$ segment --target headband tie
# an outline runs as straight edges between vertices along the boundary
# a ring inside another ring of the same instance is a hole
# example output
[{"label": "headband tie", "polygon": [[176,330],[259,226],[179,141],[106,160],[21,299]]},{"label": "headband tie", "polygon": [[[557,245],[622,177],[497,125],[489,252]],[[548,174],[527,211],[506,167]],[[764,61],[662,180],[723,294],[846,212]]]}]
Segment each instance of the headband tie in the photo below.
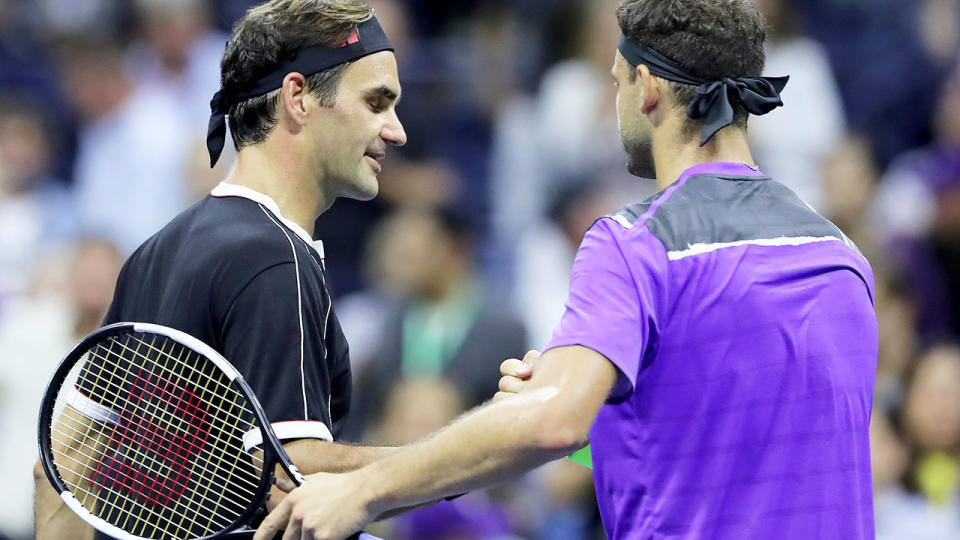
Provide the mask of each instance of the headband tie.
[{"label": "headband tie", "polygon": [[321,46],[302,47],[294,51],[288,59],[279,63],[276,67],[242,89],[226,91],[222,89],[216,92],[210,103],[211,114],[208,125],[207,146],[211,161],[211,168],[215,165],[225,145],[226,131],[226,116],[231,106],[280,88],[286,75],[292,72],[298,72],[306,77],[338,65],[364,57],[377,52],[394,50],[375,17],[372,17],[357,27],[342,44],[333,47]]},{"label": "headband tie", "polygon": [[632,66],[646,65],[652,74],[670,81],[696,86],[696,97],[687,109],[687,115],[692,119],[703,119],[704,124],[700,146],[704,146],[716,132],[732,123],[734,114],[729,95],[734,94],[748,112],[755,115],[764,115],[783,104],[780,94],[789,80],[789,76],[779,77],[738,77],[715,80],[704,79],[693,74],[671,59],[652,49],[629,39],[621,34],[617,49]]}]

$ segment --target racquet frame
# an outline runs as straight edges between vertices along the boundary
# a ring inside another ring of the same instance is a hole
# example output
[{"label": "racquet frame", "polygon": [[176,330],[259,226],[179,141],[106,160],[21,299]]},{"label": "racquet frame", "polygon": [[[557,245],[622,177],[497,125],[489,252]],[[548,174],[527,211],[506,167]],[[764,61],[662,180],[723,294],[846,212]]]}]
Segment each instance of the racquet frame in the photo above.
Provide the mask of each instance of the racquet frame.
[{"label": "racquet frame", "polygon": [[274,481],[275,464],[279,464],[294,483],[299,486],[305,479],[283,448],[253,391],[237,370],[221,355],[211,347],[196,338],[176,329],[154,324],[122,322],[103,327],[84,338],[66,355],[52,376],[42,402],[38,425],[38,440],[40,459],[45,473],[52,486],[56,489],[64,503],[82,519],[95,528],[120,540],[152,540],[128,532],[106,521],[89,510],[78,500],[60,474],[55,461],[52,440],[55,406],[71,369],[90,351],[109,337],[132,333],[159,335],[177,342],[212,362],[229,380],[231,387],[246,398],[262,435],[263,464],[260,480],[250,504],[241,515],[226,527],[211,535],[201,537],[196,540],[210,540],[228,538],[248,538],[253,535],[250,530],[238,531],[256,515],[266,500]]}]

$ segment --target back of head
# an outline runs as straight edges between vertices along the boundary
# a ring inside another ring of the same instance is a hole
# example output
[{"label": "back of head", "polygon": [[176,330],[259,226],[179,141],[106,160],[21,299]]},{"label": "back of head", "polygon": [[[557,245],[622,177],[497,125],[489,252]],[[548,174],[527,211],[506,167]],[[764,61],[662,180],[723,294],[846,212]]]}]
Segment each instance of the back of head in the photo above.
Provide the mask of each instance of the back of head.
[{"label": "back of head", "polygon": [[[372,10],[364,4],[353,0],[272,0],[250,9],[234,27],[221,63],[221,88],[228,92],[240,91],[287,60],[298,48],[313,46],[334,46],[342,43],[357,26],[373,16]],[[237,149],[263,141],[277,120],[276,108],[279,89],[230,106],[228,113],[230,133]],[[332,105],[336,98],[338,83],[350,62],[346,62],[309,76],[307,82],[311,92],[324,105]]]},{"label": "back of head", "polygon": [[[617,11],[618,22],[622,33],[629,39],[650,48],[671,59],[693,74],[705,79],[714,80],[738,77],[760,77],[765,63],[764,43],[766,36],[766,22],[750,0],[622,0]],[[668,82],[674,94],[677,106],[685,108],[696,98],[696,87],[674,82]],[[733,100],[734,126],[745,127],[748,113],[738,101]]]}]

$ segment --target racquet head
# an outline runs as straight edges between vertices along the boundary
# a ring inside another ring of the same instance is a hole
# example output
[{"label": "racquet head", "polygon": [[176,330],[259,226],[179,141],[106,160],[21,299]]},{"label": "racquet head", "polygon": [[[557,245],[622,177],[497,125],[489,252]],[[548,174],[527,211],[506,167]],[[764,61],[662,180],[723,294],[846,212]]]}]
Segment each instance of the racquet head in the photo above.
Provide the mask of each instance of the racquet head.
[{"label": "racquet head", "polygon": [[[89,524],[109,535],[122,540],[159,539],[204,539],[238,535],[235,531],[248,525],[262,510],[274,480],[275,465],[279,463],[298,486],[304,479],[282,448],[254,394],[237,370],[211,347],[182,332],[154,324],[120,323],[102,328],[86,337],[65,357],[49,383],[41,408],[38,436],[41,461],[47,477],[69,507]],[[262,441],[262,454],[249,452],[244,438]]]}]

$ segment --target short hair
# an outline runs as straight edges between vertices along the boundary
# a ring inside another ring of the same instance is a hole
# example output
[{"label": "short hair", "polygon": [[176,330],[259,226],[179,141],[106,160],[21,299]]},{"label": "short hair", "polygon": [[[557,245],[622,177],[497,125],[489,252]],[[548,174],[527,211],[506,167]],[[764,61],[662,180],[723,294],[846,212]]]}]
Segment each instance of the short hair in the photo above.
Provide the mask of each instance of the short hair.
[{"label": "short hair", "polygon": [[[759,77],[762,73],[765,61],[764,44],[767,29],[765,20],[749,0],[621,0],[616,13],[621,31],[627,38],[651,48],[673,60],[695,75],[708,80],[718,80],[728,77]],[[668,81],[678,106],[685,108],[696,98],[696,86]],[[738,100],[732,99],[735,126],[745,127],[748,113]]]},{"label": "short hair", "polygon": [[[334,46],[342,43],[357,26],[373,16],[372,8],[353,0],[271,0],[249,10],[234,27],[221,62],[221,87],[225,93],[240,91],[270,71],[275,69],[297,49],[306,46]],[[263,142],[277,121],[276,110],[280,88],[267,93],[230,105],[227,112],[230,132],[236,149]],[[350,61],[307,76],[307,88],[323,106],[332,106],[336,99],[339,83]]]}]

